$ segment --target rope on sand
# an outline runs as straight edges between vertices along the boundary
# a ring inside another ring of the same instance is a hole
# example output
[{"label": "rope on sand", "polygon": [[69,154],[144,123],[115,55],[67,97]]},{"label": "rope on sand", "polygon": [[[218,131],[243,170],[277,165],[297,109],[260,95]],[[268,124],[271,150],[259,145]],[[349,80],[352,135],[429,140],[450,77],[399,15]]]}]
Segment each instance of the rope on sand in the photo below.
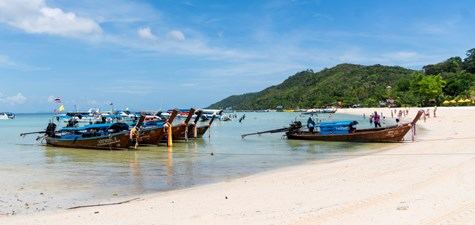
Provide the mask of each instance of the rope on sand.
[{"label": "rope on sand", "polygon": [[102,206],[117,205],[128,203],[137,200],[141,199],[139,198],[134,198],[132,199],[131,199],[119,202],[111,203],[105,203],[89,205],[84,205],[78,206],[67,208],[68,210],[73,209],[83,208],[94,207]]}]

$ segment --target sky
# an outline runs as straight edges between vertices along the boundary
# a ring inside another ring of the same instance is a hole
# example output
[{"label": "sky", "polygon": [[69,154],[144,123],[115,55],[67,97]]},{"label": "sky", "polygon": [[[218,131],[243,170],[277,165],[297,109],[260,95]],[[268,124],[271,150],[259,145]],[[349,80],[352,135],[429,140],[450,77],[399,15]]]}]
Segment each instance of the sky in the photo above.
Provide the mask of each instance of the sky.
[{"label": "sky", "polygon": [[446,1],[432,0],[390,0],[386,1],[368,0],[242,0],[238,1],[122,0],[0,0],[0,111],[27,112],[51,112],[57,106],[52,99],[60,97],[67,110],[73,110],[74,105],[81,109],[95,108],[110,109],[109,102],[117,109],[155,110],[173,108],[204,107],[230,95],[252,92],[277,84],[299,71],[309,69],[316,71],[342,63],[397,65],[418,70],[424,65],[441,61],[452,56],[464,56],[467,49],[475,48],[475,9],[475,0]]}]

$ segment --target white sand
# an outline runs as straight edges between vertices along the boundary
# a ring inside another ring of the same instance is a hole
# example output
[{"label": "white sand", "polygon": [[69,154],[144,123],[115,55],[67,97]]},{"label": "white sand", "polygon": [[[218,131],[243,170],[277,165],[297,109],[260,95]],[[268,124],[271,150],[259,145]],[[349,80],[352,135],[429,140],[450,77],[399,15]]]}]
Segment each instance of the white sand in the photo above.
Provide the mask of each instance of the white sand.
[{"label": "white sand", "polygon": [[[418,136],[416,143],[403,143],[386,151],[335,162],[308,164],[276,170],[231,181],[164,193],[142,196],[141,200],[121,205],[98,207],[0,218],[0,224],[59,224],[63,225],[86,224],[109,224],[113,225],[130,224],[144,225],[153,224],[334,224],[475,224],[475,107],[464,108],[438,108],[438,118],[430,118],[419,124],[425,131]],[[345,109],[346,113],[367,114],[374,110],[368,109]],[[389,109],[379,109],[386,116],[390,116]],[[416,109],[411,109],[411,115],[415,114]]]}]

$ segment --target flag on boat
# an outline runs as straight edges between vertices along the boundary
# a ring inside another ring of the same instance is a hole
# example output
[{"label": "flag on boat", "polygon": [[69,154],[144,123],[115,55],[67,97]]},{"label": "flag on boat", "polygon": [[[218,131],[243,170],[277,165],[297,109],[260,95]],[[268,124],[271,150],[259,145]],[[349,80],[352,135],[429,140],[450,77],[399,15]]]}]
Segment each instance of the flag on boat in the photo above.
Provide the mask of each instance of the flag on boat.
[{"label": "flag on boat", "polygon": [[63,112],[65,110],[64,105],[61,105],[58,109],[57,111],[59,112]]}]

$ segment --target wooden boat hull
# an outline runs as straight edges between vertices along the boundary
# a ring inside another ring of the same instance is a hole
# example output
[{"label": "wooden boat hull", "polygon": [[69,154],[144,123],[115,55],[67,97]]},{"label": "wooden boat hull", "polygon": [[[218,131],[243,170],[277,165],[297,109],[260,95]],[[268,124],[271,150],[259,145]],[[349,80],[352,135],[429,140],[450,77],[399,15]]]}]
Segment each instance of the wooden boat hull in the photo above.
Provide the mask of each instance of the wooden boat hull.
[{"label": "wooden boat hull", "polygon": [[355,142],[398,142],[402,141],[404,137],[407,133],[412,127],[412,123],[407,123],[402,125],[383,128],[365,129],[355,131],[357,132],[346,134],[322,135],[318,133],[311,133],[307,131],[295,131],[286,133],[288,139],[305,140],[328,141]]},{"label": "wooden boat hull", "polygon": [[[167,142],[168,135],[166,129],[164,128],[158,128],[160,129],[155,129],[147,134],[144,134],[143,140],[141,135],[140,139],[141,138],[142,140],[138,143],[143,144],[156,144],[163,143]],[[182,127],[181,125],[177,126],[172,127],[172,136],[173,140],[185,140],[185,134],[186,127]]]},{"label": "wooden boat hull", "polygon": [[88,138],[68,139],[62,139],[59,137],[52,137],[46,136],[46,144],[57,147],[74,148],[94,149],[105,150],[116,150],[125,149],[129,147],[130,145],[129,132],[120,132],[104,136]]},{"label": "wooden boat hull", "polygon": [[286,133],[288,139],[306,140],[327,141],[357,142],[398,142],[402,141],[404,137],[410,129],[414,127],[424,112],[423,110],[419,110],[412,122],[390,127],[381,128],[365,129],[357,130],[352,133],[344,134],[322,135],[318,133],[311,133],[307,131],[301,131],[300,128],[302,126],[297,126]]},{"label": "wooden boat hull", "polygon": [[[143,129],[140,134],[139,141],[140,144],[155,144],[157,145],[165,139],[166,139],[167,135],[167,128],[163,127],[159,127],[147,128]],[[169,118],[167,119],[166,123],[171,124],[174,120],[178,114],[178,110],[174,109],[171,113]],[[173,133],[173,129],[172,127],[172,131]]]},{"label": "wooden boat hull", "polygon": [[[172,136],[173,140],[185,140],[186,138],[187,132],[187,125],[182,123],[182,124],[177,125],[172,127]],[[162,140],[166,140],[167,138],[167,134],[165,134],[162,139]]]},{"label": "wooden boat hull", "polygon": [[157,128],[142,130],[144,131],[140,132],[139,141],[140,144],[158,144],[166,135],[166,131],[164,128],[158,127]]},{"label": "wooden boat hull", "polygon": [[[213,123],[213,122],[217,116],[213,116],[208,124],[200,126],[199,126],[195,129],[197,130],[196,134],[196,138],[202,138],[204,135],[209,129]],[[197,121],[196,119],[194,124],[190,124],[188,128],[188,132],[187,137],[190,138],[195,138],[194,135],[194,130],[198,120]],[[221,116],[223,111],[222,110],[217,113],[218,116]],[[197,115],[200,116],[201,114]]]},{"label": "wooden boat hull", "polygon": [[[191,108],[188,113],[186,118],[185,121],[177,125],[173,126],[172,127],[172,139],[175,140],[185,140],[187,139],[189,123],[191,119],[195,112],[195,108]],[[167,140],[168,138],[168,134],[167,134],[163,136],[162,141],[163,142]]]},{"label": "wooden boat hull", "polygon": [[[210,126],[208,125],[205,125],[197,127],[197,134],[196,138],[202,138],[204,135],[208,130]],[[194,125],[192,126],[190,126],[188,130],[188,138],[194,138]]]}]

